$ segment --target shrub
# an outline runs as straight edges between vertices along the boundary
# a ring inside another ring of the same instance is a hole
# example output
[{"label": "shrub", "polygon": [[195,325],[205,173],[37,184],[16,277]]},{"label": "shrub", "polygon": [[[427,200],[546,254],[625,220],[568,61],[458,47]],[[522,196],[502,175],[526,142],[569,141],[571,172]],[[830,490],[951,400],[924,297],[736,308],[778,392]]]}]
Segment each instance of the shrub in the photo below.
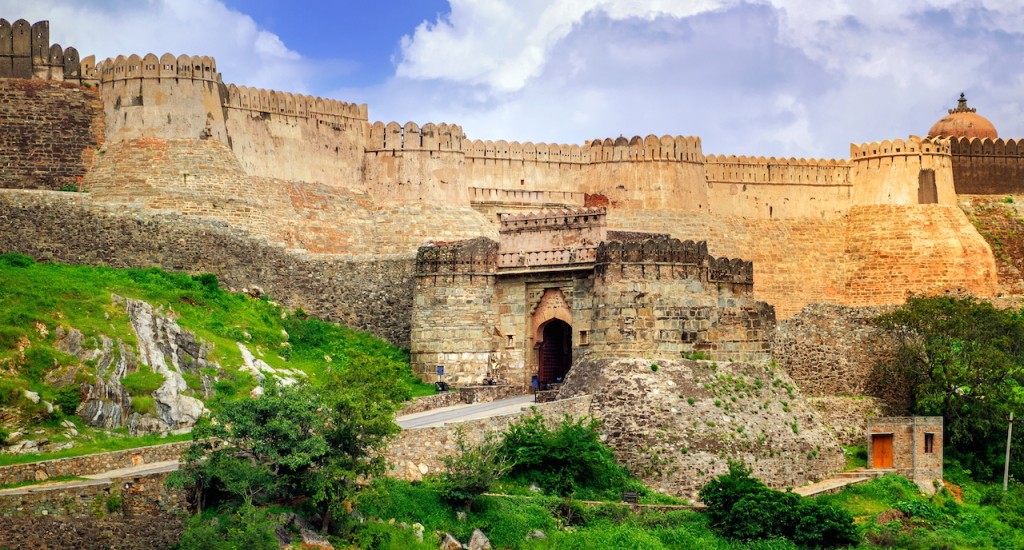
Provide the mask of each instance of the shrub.
[{"label": "shrub", "polygon": [[79,387],[72,385],[56,390],[54,397],[54,404],[60,407],[61,411],[66,415],[74,415],[81,402],[81,397]]},{"label": "shrub", "polygon": [[501,455],[514,464],[509,475],[522,481],[535,483],[551,494],[568,495],[579,490],[598,491],[616,490],[624,486],[628,478],[626,471],[615,462],[613,454],[600,440],[598,430],[599,422],[593,419],[573,419],[567,415],[554,430],[548,428],[542,416],[535,414],[512,424],[507,431],[500,449]]},{"label": "shrub", "polygon": [[701,489],[700,496],[708,507],[707,513],[711,526],[724,536],[742,540],[760,540],[781,537],[789,538],[800,544],[823,547],[853,544],[858,541],[859,537],[851,515],[847,512],[813,500],[805,500],[792,493],[776,491],[768,488],[759,480],[750,477],[751,469],[741,463],[729,461],[729,472],[712,480]]},{"label": "shrub", "polygon": [[4,254],[0,254],[0,265],[4,265],[10,267],[15,267],[20,268],[29,267],[36,263],[34,259],[25,255],[14,253],[8,253]]},{"label": "shrub", "polygon": [[799,508],[798,520],[794,529],[792,540],[800,545],[825,547],[842,546],[856,544],[860,538],[851,516],[847,511],[813,501],[809,501]]},{"label": "shrub", "polygon": [[196,515],[189,520],[187,527],[180,540],[178,548],[182,550],[223,550],[243,548],[247,550],[276,550],[279,546],[275,533],[278,522],[276,518],[271,518],[266,510],[249,505],[244,505],[228,518],[203,515]]},{"label": "shrub", "polygon": [[140,414],[146,414],[155,413],[155,401],[153,397],[147,396],[135,396],[131,398],[131,410]]},{"label": "shrub", "polygon": [[455,433],[456,454],[443,457],[442,461],[446,469],[441,478],[442,495],[450,502],[461,504],[469,509],[476,497],[490,490],[497,481],[509,471],[511,464],[504,456],[499,454],[500,443],[492,432],[488,432],[480,443],[473,445],[468,442],[463,431],[459,429]]}]

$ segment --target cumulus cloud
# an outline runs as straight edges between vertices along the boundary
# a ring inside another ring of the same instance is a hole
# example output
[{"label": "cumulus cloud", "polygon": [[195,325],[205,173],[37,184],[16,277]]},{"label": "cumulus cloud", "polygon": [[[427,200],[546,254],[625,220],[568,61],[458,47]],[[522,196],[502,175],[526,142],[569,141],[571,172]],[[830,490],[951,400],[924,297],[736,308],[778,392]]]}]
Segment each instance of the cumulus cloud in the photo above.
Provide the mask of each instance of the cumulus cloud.
[{"label": "cumulus cloud", "polygon": [[218,0],[90,0],[71,2],[64,0],[0,0],[0,14],[9,20],[23,18],[33,22],[46,19],[51,20],[51,42],[77,47],[83,57],[92,54],[99,60],[120,55],[170,52],[175,55],[209,55],[216,58],[219,70],[232,82],[260,87],[283,88],[296,92],[309,92],[307,81],[315,69],[296,52],[288,48],[276,35],[260,28],[251,17],[228,8]]},{"label": "cumulus cloud", "polygon": [[1020,98],[1023,62],[1014,53],[1024,44],[1024,5],[1014,0],[922,0],[914,3],[883,0],[776,0],[677,2],[666,0],[496,0],[489,2],[451,0],[451,13],[422,24],[403,40],[395,78],[366,98],[379,114],[417,117],[413,109],[462,122],[472,137],[580,142],[591,137],[636,133],[676,133],[701,135],[706,151],[790,155],[846,156],[848,143],[924,133],[963,90],[1006,136],[1024,135]]}]

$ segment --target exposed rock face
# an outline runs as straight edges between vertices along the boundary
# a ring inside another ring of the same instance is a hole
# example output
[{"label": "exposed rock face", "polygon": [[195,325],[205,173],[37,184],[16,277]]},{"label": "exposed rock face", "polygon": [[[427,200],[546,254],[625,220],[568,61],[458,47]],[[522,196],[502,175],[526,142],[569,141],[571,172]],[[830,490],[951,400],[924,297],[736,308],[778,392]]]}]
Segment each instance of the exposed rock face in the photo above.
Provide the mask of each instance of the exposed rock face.
[{"label": "exposed rock face", "polygon": [[[76,413],[92,426],[110,429],[125,426],[131,411],[131,397],[120,381],[125,375],[138,369],[138,364],[132,347],[119,340],[115,341],[105,336],[98,337],[97,348],[86,347],[87,341],[78,329],[72,328],[68,330],[58,326],[55,334],[56,338],[55,347],[59,350],[74,356],[83,361],[94,361],[97,371],[97,379],[93,384],[83,383],[81,389],[82,401]],[[73,373],[69,372],[63,378],[73,378]]]},{"label": "exposed rock face", "polygon": [[745,363],[718,364],[708,361],[616,359],[591,359],[584,357],[572,367],[560,394],[562,398],[588,394],[593,395],[592,413],[603,422],[602,433],[620,461],[654,490],[695,500],[700,487],[712,478],[727,471],[729,460],[741,460],[753,468],[753,474],[775,488],[795,487],[816,481],[842,469],[844,462],[843,451],[816,411],[806,403],[793,382],[783,371]]},{"label": "exposed rock face", "polygon": [[207,366],[206,349],[198,343],[194,334],[184,330],[171,318],[163,315],[146,302],[125,298],[124,302],[133,328],[137,337],[141,361],[166,378],[164,384],[153,393],[159,419],[166,430],[188,429],[194,424],[206,409],[200,400],[181,394],[189,388],[180,372]]}]

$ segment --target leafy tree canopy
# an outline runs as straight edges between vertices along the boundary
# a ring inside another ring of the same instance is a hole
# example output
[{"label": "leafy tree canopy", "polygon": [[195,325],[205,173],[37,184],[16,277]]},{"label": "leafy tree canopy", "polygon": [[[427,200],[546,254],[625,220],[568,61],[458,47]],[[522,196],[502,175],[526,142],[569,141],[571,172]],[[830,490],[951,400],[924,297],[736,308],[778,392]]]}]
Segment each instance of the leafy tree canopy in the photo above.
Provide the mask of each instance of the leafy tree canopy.
[{"label": "leafy tree canopy", "polygon": [[911,396],[911,413],[918,415],[939,415],[944,416],[947,451],[961,456],[974,467],[995,470],[1001,446],[1005,444],[1007,417],[1011,411],[1021,412],[1024,401],[1024,318],[1018,311],[997,309],[991,304],[970,298],[940,297],[911,297],[905,305],[876,319],[877,324],[895,337],[898,344],[896,355],[879,366],[882,374],[891,384],[904,384]]}]

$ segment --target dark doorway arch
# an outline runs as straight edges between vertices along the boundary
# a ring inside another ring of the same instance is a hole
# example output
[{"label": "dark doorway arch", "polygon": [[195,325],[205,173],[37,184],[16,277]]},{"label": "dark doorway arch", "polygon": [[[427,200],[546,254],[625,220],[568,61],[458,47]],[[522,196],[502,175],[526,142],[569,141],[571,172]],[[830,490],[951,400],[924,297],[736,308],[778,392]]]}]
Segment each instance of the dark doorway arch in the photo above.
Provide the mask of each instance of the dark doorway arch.
[{"label": "dark doorway arch", "polygon": [[552,383],[559,383],[563,381],[572,363],[572,327],[567,323],[559,319],[552,319],[542,326],[542,342],[539,348],[539,381],[542,389]]}]

